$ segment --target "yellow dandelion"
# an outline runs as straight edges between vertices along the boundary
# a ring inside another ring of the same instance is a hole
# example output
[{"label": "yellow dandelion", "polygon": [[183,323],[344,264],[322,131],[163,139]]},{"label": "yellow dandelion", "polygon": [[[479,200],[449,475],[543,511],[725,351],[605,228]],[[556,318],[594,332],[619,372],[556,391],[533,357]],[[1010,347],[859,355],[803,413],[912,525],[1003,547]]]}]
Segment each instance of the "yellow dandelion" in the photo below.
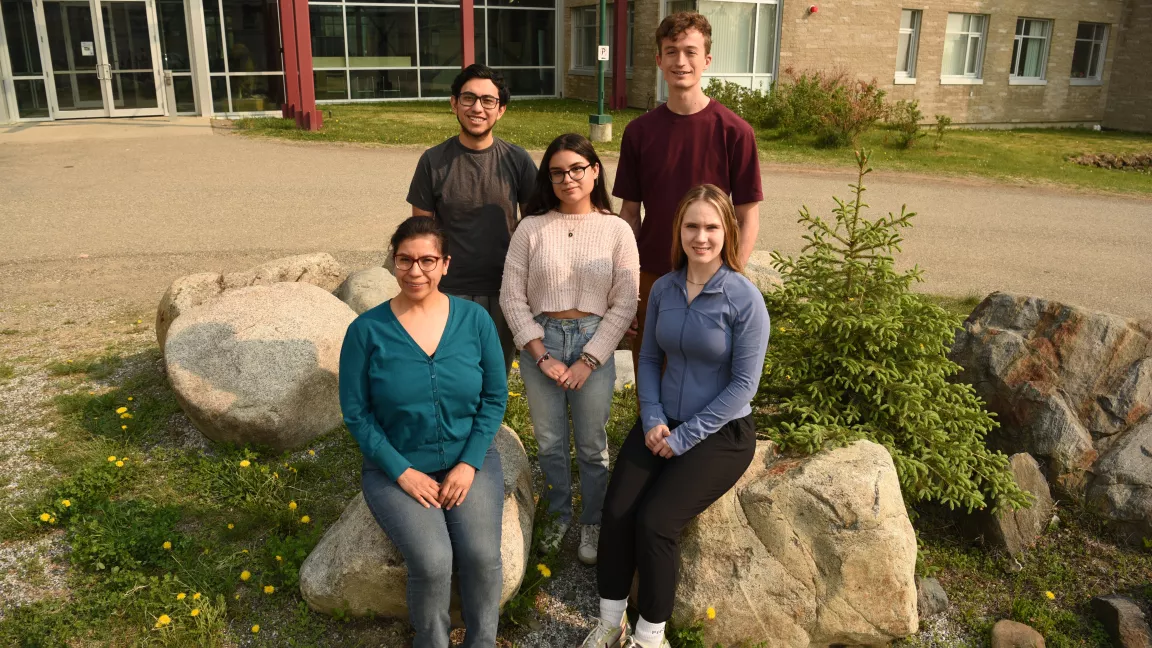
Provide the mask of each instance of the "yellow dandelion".
[{"label": "yellow dandelion", "polygon": [[316,453],[315,452],[313,449],[309,449],[308,452],[309,456],[315,456]]},{"label": "yellow dandelion", "polygon": [[716,617],[716,612],[714,607],[709,606],[706,611],[706,615],[709,620],[714,620]]},{"label": "yellow dandelion", "polygon": [[141,324],[142,322],[143,321],[139,319],[134,323],[137,325]]},{"label": "yellow dandelion", "polygon": [[55,524],[56,523],[56,519],[55,517],[51,517],[49,520],[50,525],[51,524]]},{"label": "yellow dandelion", "polygon": [[90,391],[89,393],[88,391],[88,395],[93,396],[95,395],[95,393],[94,391]]},{"label": "yellow dandelion", "polygon": [[248,551],[250,550],[244,549],[243,548],[242,553],[246,554],[250,552]]},{"label": "yellow dandelion", "polygon": [[114,456],[109,456],[107,459],[108,462],[114,462],[118,459]]},{"label": "yellow dandelion", "polygon": [[307,524],[310,523],[311,519],[308,515],[305,515],[300,518],[300,522],[303,524]]},{"label": "yellow dandelion", "polygon": [[1050,600],[1054,600],[1056,598],[1054,593],[1050,591],[1046,591],[1045,594],[1046,598]]},{"label": "yellow dandelion", "polygon": [[269,595],[274,593],[275,589],[275,587],[271,585],[266,585],[263,589],[264,593]]},{"label": "yellow dandelion", "polygon": [[194,608],[194,609],[190,611],[190,616],[194,617],[198,616],[200,612],[200,608]]},{"label": "yellow dandelion", "polygon": [[519,369],[519,365],[518,361],[514,360],[511,367]]},{"label": "yellow dandelion", "polygon": [[165,614],[163,614],[157,619],[157,623],[162,626],[167,625],[172,622],[169,616]]},{"label": "yellow dandelion", "polygon": [[115,413],[119,414],[123,414],[127,412],[127,408],[122,406],[123,407],[116,408]]},{"label": "yellow dandelion", "polygon": [[544,578],[551,578],[551,571],[549,567],[542,563],[537,565],[538,571],[542,574]]},{"label": "yellow dandelion", "polygon": [[124,462],[122,461],[117,461],[116,460],[115,465],[117,468],[121,468],[124,466]]},{"label": "yellow dandelion", "polygon": [[134,399],[133,397],[129,396],[127,399],[127,401],[133,401]]},{"label": "yellow dandelion", "polygon": [[228,523],[226,527],[230,530],[234,529],[234,524],[232,523]]},{"label": "yellow dandelion", "polygon": [[274,557],[277,562],[282,562],[283,560],[282,556],[278,555]]},{"label": "yellow dandelion", "polygon": [[172,543],[169,541],[165,541],[161,547],[165,550],[171,550],[172,548]]},{"label": "yellow dandelion", "polygon": [[240,598],[240,596],[238,593],[234,595],[234,599],[237,600],[241,599]]},{"label": "yellow dandelion", "polygon": [[624,389],[626,390],[630,390],[633,388],[633,384],[631,383],[627,383],[624,385]]},{"label": "yellow dandelion", "polygon": [[278,472],[273,472],[272,476],[274,480],[275,479],[278,479]]},{"label": "yellow dandelion", "polygon": [[72,364],[73,362],[74,361],[70,359],[65,362],[68,364]]},{"label": "yellow dandelion", "polygon": [[509,392],[509,396],[512,397],[519,397],[521,394],[518,392]]},{"label": "yellow dandelion", "polygon": [[182,592],[176,596],[176,600],[180,601],[184,600],[186,597],[186,593]]},{"label": "yellow dandelion", "polygon": [[70,500],[66,499],[65,499],[61,501],[62,505],[67,508],[71,506],[71,504]]},{"label": "yellow dandelion", "polygon": [[123,430],[127,430],[127,425],[122,425],[121,428]]},{"label": "yellow dandelion", "polygon": [[849,302],[853,302],[854,300],[854,298],[850,297],[848,299]]},{"label": "yellow dandelion", "polygon": [[296,510],[298,506],[296,502],[294,501],[290,501],[287,507],[291,510]]},{"label": "yellow dandelion", "polygon": [[258,633],[260,629],[260,625],[256,624],[251,627],[251,632],[254,633]]},{"label": "yellow dandelion", "polygon": [[241,580],[247,582],[251,577],[251,573],[247,570],[245,570],[241,572],[240,577]]},{"label": "yellow dandelion", "polygon": [[192,599],[194,600],[198,600],[201,598],[201,594],[198,592],[197,592],[192,595]]},{"label": "yellow dandelion", "polygon": [[125,412],[120,415],[121,420],[122,419],[132,419],[134,416],[130,413]]},{"label": "yellow dandelion", "polygon": [[250,461],[245,459],[239,462],[239,466],[242,468],[246,468],[250,466]]}]

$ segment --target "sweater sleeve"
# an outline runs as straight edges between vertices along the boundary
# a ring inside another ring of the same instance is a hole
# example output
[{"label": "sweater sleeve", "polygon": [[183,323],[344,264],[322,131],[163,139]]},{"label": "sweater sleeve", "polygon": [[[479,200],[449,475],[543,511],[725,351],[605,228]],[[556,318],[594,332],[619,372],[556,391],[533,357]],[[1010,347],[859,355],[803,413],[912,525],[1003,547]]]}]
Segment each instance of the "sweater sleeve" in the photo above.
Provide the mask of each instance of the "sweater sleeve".
[{"label": "sweater sleeve", "polygon": [[369,386],[369,369],[368,354],[365,342],[366,332],[356,319],[348,328],[341,349],[339,371],[339,397],[345,424],[367,458],[386,473],[394,481],[412,465],[389,441],[373,412]]},{"label": "sweater sleeve", "polygon": [[638,394],[644,431],[650,430],[657,425],[667,425],[668,420],[661,402],[661,379],[665,356],[656,339],[656,332],[660,298],[659,288],[663,284],[658,281],[653,287],[648,301],[641,347],[639,355],[639,365],[636,369]]},{"label": "sweater sleeve", "polygon": [[673,430],[667,441],[669,446],[675,455],[681,455],[712,434],[734,418],[737,413],[751,402],[758,389],[770,333],[770,320],[762,294],[738,305],[731,330],[732,350],[731,379],[727,387],[722,391],[702,410]]},{"label": "sweater sleeve", "polygon": [[479,407],[473,419],[472,428],[459,461],[469,464],[478,470],[482,469],[485,456],[503,420],[508,398],[507,377],[502,349],[498,334],[492,319],[485,313],[476,319],[475,332],[480,338],[482,382]]},{"label": "sweater sleeve", "polygon": [[527,294],[527,290],[530,247],[529,223],[521,223],[512,236],[505,262],[500,295],[500,305],[512,335],[515,347],[522,350],[529,341],[536,339],[543,339],[544,329],[534,321]]},{"label": "sweater sleeve", "polygon": [[630,325],[636,313],[639,294],[639,261],[637,245],[630,229],[623,221],[613,223],[619,233],[615,245],[613,263],[613,280],[607,299],[608,307],[596,332],[583,350],[604,364],[610,358]]}]

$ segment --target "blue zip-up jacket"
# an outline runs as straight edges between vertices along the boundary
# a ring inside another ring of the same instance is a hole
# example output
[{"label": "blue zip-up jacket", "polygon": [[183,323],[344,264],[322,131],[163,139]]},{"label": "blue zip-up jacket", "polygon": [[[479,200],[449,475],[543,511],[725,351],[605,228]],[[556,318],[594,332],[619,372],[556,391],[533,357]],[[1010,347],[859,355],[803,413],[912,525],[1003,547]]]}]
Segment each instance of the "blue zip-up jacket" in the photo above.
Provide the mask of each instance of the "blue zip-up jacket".
[{"label": "blue zip-up jacket", "polygon": [[339,392],[344,421],[366,457],[394,480],[410,467],[427,474],[454,467],[460,461],[480,470],[486,453],[501,424],[508,398],[507,379],[500,341],[491,316],[478,304],[450,296],[450,314],[440,341],[432,356],[426,355],[397,320],[388,301],[358,316],[348,328],[341,350]]},{"label": "blue zip-up jacket", "polygon": [[[666,440],[675,455],[681,455],[729,422],[751,414],[751,401],[758,389],[770,333],[770,320],[762,294],[749,279],[723,264],[689,305],[687,298],[686,267],[666,274],[654,283],[649,297],[637,374],[642,423],[646,431],[671,419],[682,422]],[[666,369],[660,373],[666,359]]]}]

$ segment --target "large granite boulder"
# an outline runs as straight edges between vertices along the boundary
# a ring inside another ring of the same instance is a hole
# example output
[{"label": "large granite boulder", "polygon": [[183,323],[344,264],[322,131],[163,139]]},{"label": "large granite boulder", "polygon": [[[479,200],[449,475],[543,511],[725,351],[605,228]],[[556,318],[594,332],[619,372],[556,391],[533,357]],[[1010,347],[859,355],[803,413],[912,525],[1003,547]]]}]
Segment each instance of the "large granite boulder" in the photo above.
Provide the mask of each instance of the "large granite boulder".
[{"label": "large granite boulder", "polygon": [[1043,636],[1033,628],[1025,624],[1009,620],[1000,620],[994,625],[991,635],[991,648],[1045,648],[1045,642]]},{"label": "large granite boulder", "polygon": [[1115,595],[1092,598],[1090,605],[1097,618],[1111,637],[1116,648],[1152,648],[1152,634],[1143,611],[1137,603],[1128,597]]},{"label": "large granite boulder", "polygon": [[1019,487],[1033,496],[1033,502],[1030,507],[1017,510],[1007,509],[994,514],[987,510],[974,513],[982,522],[981,527],[986,539],[991,545],[1005,550],[1014,555],[1022,554],[1033,545],[1047,527],[1054,509],[1054,504],[1047,481],[1035,459],[1026,453],[1019,453],[1009,458],[1009,466]]},{"label": "large granite boulder", "polygon": [[347,274],[347,270],[328,253],[315,253],[277,259],[248,270],[229,274],[209,273],[199,273],[178,278],[169,286],[158,307],[156,321],[156,333],[159,346],[163,352],[170,325],[180,314],[214,299],[226,291],[239,288],[283,282],[296,282],[313,284],[331,293],[340,286]]},{"label": "large granite boulder", "polygon": [[1118,528],[1129,533],[1132,540],[1138,542],[1145,538],[1152,538],[1152,417],[1146,417],[1131,429],[1100,458],[1094,468],[1095,476],[1087,490],[1087,502],[1117,523]]},{"label": "large granite boulder", "polygon": [[756,250],[751,255],[744,269],[744,273],[762,293],[769,293],[784,285],[781,276],[773,267],[770,251]]},{"label": "large granite boulder", "polygon": [[352,274],[340,285],[334,294],[358,314],[362,313],[396,296],[400,291],[396,278],[383,267],[372,267]]},{"label": "large granite boulder", "polygon": [[879,645],[914,633],[918,628],[917,595],[914,573],[917,551],[915,533],[907,515],[893,461],[883,446],[860,440],[847,447],[821,452],[806,458],[774,461],[774,446],[769,442],[759,442],[754,462],[735,487],[705,511],[685,531],[681,547],[680,578],[673,620],[684,627],[703,618],[708,607],[715,608],[716,621],[704,623],[706,645],[747,643],[799,648],[834,645]]},{"label": "large granite boulder", "polygon": [[280,283],[231,290],[181,315],[170,327],[165,346],[165,364],[176,398],[194,425],[206,436],[216,441],[269,446],[277,451],[297,447],[341,424],[338,390],[339,355],[345,332],[356,313],[324,289],[305,283]]},{"label": "large granite boulder", "polygon": [[1147,504],[1152,483],[1146,426],[1152,407],[1152,321],[1138,321],[1031,297],[994,292],[977,307],[958,334],[951,356],[964,370],[959,378],[971,384],[997,415],[1001,427],[988,436],[989,445],[1006,453],[1027,452],[1037,459],[1055,489],[1080,502],[1091,492],[1107,514],[1131,521],[1133,513],[1149,525]]},{"label": "large granite boulder", "polygon": [[[327,614],[340,610],[347,614],[358,616],[372,615],[407,621],[406,585],[407,571],[402,556],[373,518],[361,493],[353,499],[339,519],[326,533],[300,568],[300,585],[302,596],[312,609]],[[505,495],[502,532],[503,587],[501,605],[509,600],[520,586],[526,569],[533,527],[534,503],[531,470],[525,450],[517,435],[509,428],[502,426],[495,439],[503,467]],[[461,626],[458,596],[454,587],[452,610],[454,624]]]}]

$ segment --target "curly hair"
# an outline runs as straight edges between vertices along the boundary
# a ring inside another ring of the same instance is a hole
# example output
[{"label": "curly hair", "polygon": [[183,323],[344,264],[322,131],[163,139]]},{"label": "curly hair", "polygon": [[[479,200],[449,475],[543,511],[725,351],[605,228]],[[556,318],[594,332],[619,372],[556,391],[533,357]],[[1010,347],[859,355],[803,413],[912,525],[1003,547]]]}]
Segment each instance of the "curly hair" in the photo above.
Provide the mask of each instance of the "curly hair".
[{"label": "curly hair", "polygon": [[688,30],[694,29],[700,32],[704,38],[705,44],[705,54],[710,54],[712,39],[712,29],[710,23],[704,15],[694,11],[684,11],[668,15],[662,20],[656,31],[655,38],[658,52],[662,51],[662,44],[665,39],[675,40]]}]

